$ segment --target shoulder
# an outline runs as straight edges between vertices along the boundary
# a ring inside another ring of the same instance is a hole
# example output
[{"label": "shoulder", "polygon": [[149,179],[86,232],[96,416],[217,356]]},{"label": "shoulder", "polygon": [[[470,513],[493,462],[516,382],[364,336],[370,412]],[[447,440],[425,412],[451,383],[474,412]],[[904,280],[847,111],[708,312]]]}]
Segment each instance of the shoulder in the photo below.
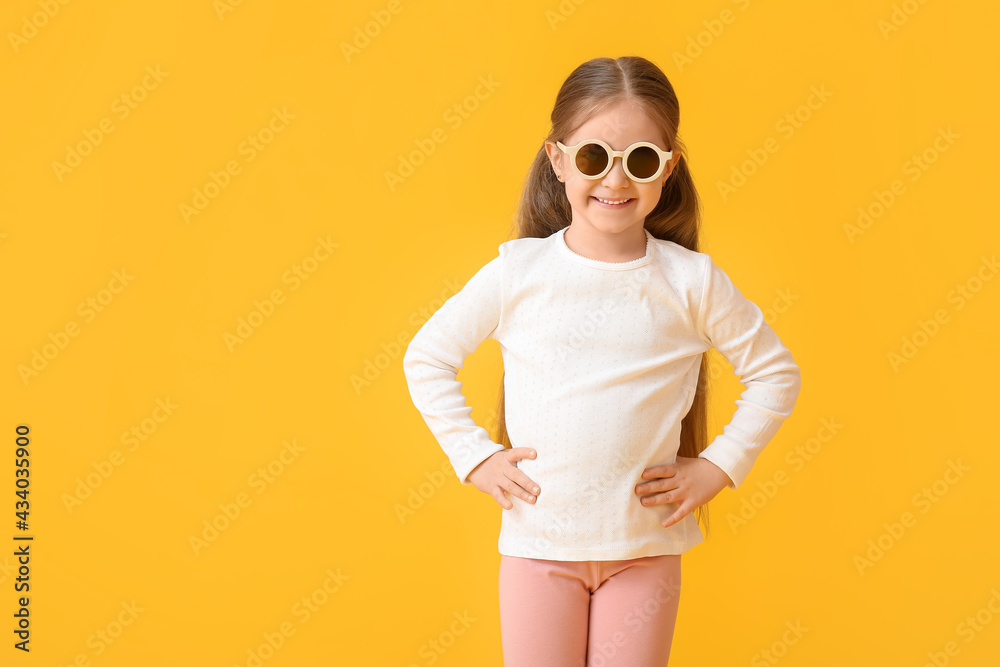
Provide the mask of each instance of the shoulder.
[{"label": "shoulder", "polygon": [[500,244],[499,249],[508,253],[517,252],[529,252],[533,250],[538,250],[552,245],[555,240],[555,234],[545,237],[526,237],[510,239]]},{"label": "shoulder", "polygon": [[548,264],[538,256],[551,246],[552,238],[541,238],[527,237],[508,240],[499,244],[497,254],[479,268],[469,282],[475,284],[502,281],[511,276],[517,275],[523,278],[526,273],[534,267],[543,267]]},{"label": "shoulder", "polygon": [[658,254],[675,258],[679,260],[697,263],[704,262],[708,255],[702,252],[692,250],[673,241],[658,238],[654,236],[651,237],[654,247]]},{"label": "shoulder", "polygon": [[498,248],[500,258],[505,262],[531,262],[552,251],[556,243],[555,233],[547,237],[527,237],[511,239],[500,244]]},{"label": "shoulder", "polygon": [[712,265],[712,258],[706,253],[692,250],[673,241],[652,237],[654,259],[657,264],[665,268],[671,279],[697,286],[702,284]]}]

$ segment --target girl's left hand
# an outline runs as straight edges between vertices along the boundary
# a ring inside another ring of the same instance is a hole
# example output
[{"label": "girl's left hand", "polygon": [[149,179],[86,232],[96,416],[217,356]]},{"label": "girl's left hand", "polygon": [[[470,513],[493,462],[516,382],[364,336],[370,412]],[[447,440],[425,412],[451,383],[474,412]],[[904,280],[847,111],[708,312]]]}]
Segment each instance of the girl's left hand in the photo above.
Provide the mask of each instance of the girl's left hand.
[{"label": "girl's left hand", "polygon": [[707,459],[677,456],[674,464],[655,465],[645,469],[640,477],[646,480],[635,487],[635,492],[642,496],[641,501],[644,506],[679,502],[680,506],[675,513],[663,521],[663,526],[668,527],[676,523],[698,507],[709,501],[731,482],[727,473]]}]

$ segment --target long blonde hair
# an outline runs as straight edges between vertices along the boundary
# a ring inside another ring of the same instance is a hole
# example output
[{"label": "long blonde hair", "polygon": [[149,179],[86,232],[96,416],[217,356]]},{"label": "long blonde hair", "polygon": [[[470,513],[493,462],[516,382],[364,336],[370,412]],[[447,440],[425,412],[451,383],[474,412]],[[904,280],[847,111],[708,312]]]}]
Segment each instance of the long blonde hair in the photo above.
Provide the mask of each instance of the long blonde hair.
[{"label": "long blonde hair", "polygon": [[[595,58],[580,65],[567,78],[559,91],[551,116],[552,129],[545,141],[563,140],[590,117],[623,100],[636,104],[661,128],[668,148],[681,155],[662,190],[658,204],[645,219],[644,226],[656,238],[672,241],[694,251],[699,251],[700,201],[687,165],[686,149],[678,136],[679,104],[671,84],[663,72],[650,61],[637,55],[617,58]],[[537,153],[526,178],[510,238],[547,237],[570,224],[572,216],[564,185],[556,178],[543,143]],[[702,356],[696,394],[691,408],[682,421],[678,456],[694,458],[707,446],[707,402],[709,371],[707,355]],[[504,380],[501,374],[494,439],[508,448],[513,447],[506,429],[504,405]],[[708,504],[703,504],[695,512],[698,521],[708,530]]]}]

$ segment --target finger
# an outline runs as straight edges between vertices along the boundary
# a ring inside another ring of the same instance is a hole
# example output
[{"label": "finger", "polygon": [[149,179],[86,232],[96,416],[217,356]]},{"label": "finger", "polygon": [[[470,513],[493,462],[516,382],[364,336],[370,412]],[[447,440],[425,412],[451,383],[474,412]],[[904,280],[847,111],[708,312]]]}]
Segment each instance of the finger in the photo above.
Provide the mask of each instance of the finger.
[{"label": "finger", "polygon": [[635,486],[638,493],[643,494],[648,494],[679,489],[682,485],[682,481],[680,475],[675,475],[670,477],[657,478],[641,482]]},{"label": "finger", "polygon": [[519,469],[515,469],[516,473],[509,477],[512,481],[517,484],[529,493],[537,495],[540,491],[538,485]]},{"label": "finger", "polygon": [[641,495],[652,494],[659,492],[670,491],[679,488],[679,485],[675,478],[660,478],[653,480],[640,483],[635,488],[635,492]]},{"label": "finger", "polygon": [[664,504],[677,501],[675,496],[677,495],[672,492],[676,489],[672,489],[668,491],[648,495],[644,495],[641,499],[642,504],[648,506],[658,504]]},{"label": "finger", "polygon": [[509,479],[501,484],[505,491],[528,502],[534,502],[535,498],[533,494],[530,493],[518,485],[508,478]]},{"label": "finger", "polygon": [[507,497],[503,489],[499,489],[499,493],[493,496],[503,509],[512,509],[513,504]]},{"label": "finger", "polygon": [[692,509],[689,503],[686,501],[681,503],[681,506],[667,519],[661,524],[665,527],[669,527],[675,524],[684,518]]},{"label": "finger", "polygon": [[676,473],[676,466],[673,464],[662,464],[660,465],[650,466],[642,472],[641,477],[645,479],[671,477]]}]

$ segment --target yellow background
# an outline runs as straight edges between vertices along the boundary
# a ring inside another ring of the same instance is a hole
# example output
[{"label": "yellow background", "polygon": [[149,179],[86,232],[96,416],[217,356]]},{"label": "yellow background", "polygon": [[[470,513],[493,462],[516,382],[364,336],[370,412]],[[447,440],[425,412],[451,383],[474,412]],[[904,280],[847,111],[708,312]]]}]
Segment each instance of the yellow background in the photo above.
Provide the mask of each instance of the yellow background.
[{"label": "yellow background", "polygon": [[[998,10],[992,2],[841,2],[409,2],[335,3],[263,0],[150,3],[21,0],[3,5],[0,262],[3,290],[0,528],[0,663],[7,665],[251,665],[263,646],[264,665],[501,665],[497,588],[499,505],[472,487],[461,487],[409,397],[401,370],[401,344],[506,241],[526,169],[544,139],[557,90],[572,69],[591,57],[639,54],[659,64],[676,88],[691,168],[705,205],[703,248],[765,312],[803,370],[800,402],[740,490],[724,490],[712,503],[712,538],[684,556],[684,579],[671,666],[766,664],[767,650],[783,665],[924,665],[932,656],[965,667],[993,664],[1000,651],[996,555],[998,437],[995,428],[999,281],[982,263],[996,254]],[[14,437],[19,423],[31,427],[31,653],[14,650]],[[490,426],[500,369],[499,347],[489,340],[459,374],[475,418]],[[714,351],[713,435],[730,419],[741,387]],[[725,199],[718,187],[770,139],[777,149]],[[852,241],[845,229],[878,201],[897,179],[904,190]],[[195,216],[181,213],[229,164],[238,169]],[[103,123],[114,125],[68,173],[56,168]],[[268,312],[238,345],[226,341],[258,307]],[[385,177],[411,158],[420,163],[393,188]],[[224,528],[198,549],[192,543],[213,520]],[[870,566],[858,567],[872,540],[886,547]],[[905,364],[890,364],[907,340],[919,345]],[[897,539],[887,529],[907,512],[914,518]],[[946,320],[925,337],[918,332],[941,309]],[[744,525],[731,520],[753,500],[757,511]],[[36,374],[22,374],[45,349],[51,356]],[[779,121],[798,112],[802,121],[790,136]],[[809,110],[811,90],[824,88],[831,96]],[[795,450],[812,444],[811,459],[796,468]],[[809,629],[790,645],[787,622]],[[766,496],[766,482],[784,473],[787,482]],[[250,159],[248,136],[269,141]],[[955,300],[957,285],[968,285],[972,299]],[[907,171],[926,150],[927,170]],[[961,477],[946,474],[950,461],[966,468]],[[951,127],[953,142],[933,142]],[[135,427],[146,439],[122,440]]]}]

